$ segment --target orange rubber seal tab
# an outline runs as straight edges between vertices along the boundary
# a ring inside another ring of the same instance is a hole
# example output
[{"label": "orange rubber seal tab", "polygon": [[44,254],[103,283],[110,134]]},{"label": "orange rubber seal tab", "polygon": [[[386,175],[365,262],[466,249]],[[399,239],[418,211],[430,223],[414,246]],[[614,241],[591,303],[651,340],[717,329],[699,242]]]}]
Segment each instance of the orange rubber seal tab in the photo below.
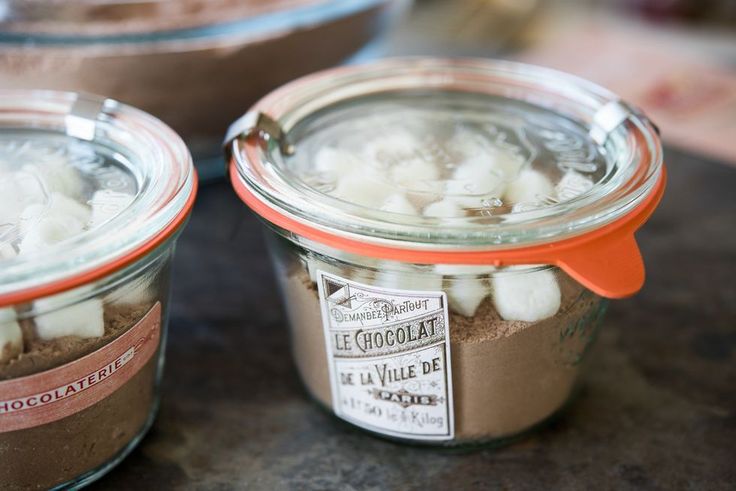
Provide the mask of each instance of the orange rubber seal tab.
[{"label": "orange rubber seal tab", "polygon": [[530,246],[488,251],[438,250],[428,250],[387,246],[353,239],[322,230],[289,217],[261,200],[246,186],[238,172],[235,158],[231,157],[229,165],[229,176],[236,193],[256,213],[268,221],[282,228],[316,242],[353,254],[382,259],[423,264],[454,264],[503,266],[536,264],[557,266],[581,284],[595,293],[607,298],[615,299],[628,297],[639,291],[644,283],[645,273],[643,261],[634,234],[655,210],[664,192],[666,177],[664,165],[657,182],[644,201],[624,216],[597,229],[566,239]]}]

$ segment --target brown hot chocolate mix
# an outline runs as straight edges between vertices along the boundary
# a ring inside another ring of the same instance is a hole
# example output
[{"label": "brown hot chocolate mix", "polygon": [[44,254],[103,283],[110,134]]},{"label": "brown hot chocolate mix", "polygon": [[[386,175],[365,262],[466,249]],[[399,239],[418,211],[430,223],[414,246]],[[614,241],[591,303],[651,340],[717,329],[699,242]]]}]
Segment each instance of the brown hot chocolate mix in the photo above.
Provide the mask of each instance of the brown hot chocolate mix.
[{"label": "brown hot chocolate mix", "polygon": [[[148,421],[153,401],[158,371],[158,356],[154,355],[140,370],[108,397],[87,408],[62,419],[31,428],[0,433],[0,483],[13,483],[12,489],[45,489],[68,481],[107,462],[124,449],[135,436],[143,430]],[[152,305],[122,306],[107,305],[104,312],[105,334],[102,338],[82,339],[70,336],[50,341],[34,339],[30,320],[24,324],[24,354],[0,367],[0,381],[42,372],[63,365],[95,351],[111,342],[136,324],[150,309]]]},{"label": "brown hot chocolate mix", "polygon": [[[450,312],[450,333],[456,439],[474,441],[497,439],[517,434],[553,415],[568,399],[575,385],[583,355],[594,336],[597,323],[603,309],[602,301],[566,276],[558,275],[563,299],[560,311],[553,317],[537,322],[506,321],[500,318],[490,297],[485,299],[472,318]],[[292,327],[292,347],[297,365],[307,389],[323,405],[331,408],[331,393],[326,350],[317,289],[304,269],[284,279],[285,303]]]}]

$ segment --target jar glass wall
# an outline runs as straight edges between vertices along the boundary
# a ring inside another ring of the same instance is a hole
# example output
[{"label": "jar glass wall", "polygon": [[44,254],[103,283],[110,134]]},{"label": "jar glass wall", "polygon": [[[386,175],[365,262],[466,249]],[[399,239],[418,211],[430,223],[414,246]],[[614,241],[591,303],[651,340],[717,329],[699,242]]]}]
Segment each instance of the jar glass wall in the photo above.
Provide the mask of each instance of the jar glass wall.
[{"label": "jar glass wall", "polygon": [[[70,383],[63,383],[51,390],[42,390],[24,398],[21,406],[18,399],[0,401],[0,408],[7,406],[0,418],[7,424],[19,428],[12,431],[0,431],[0,480],[13,488],[50,487],[91,481],[127,455],[151,425],[157,405],[167,327],[172,258],[175,238],[129,267],[98,282],[1,310],[0,328],[8,339],[11,331],[21,329],[23,345],[9,349],[21,351],[0,361],[0,383],[13,381],[42,386],[39,375],[48,377],[50,373],[68,373],[79,365],[84,375]],[[43,396],[50,393],[56,404],[62,404],[69,387],[84,392],[99,384],[111,385],[103,399],[69,403],[68,409],[47,414],[48,422],[30,426],[17,417],[37,404],[49,403]],[[122,359],[123,366],[115,367],[116,355],[111,364],[93,365],[98,353],[105,348],[123,353],[132,347],[137,352],[131,360]],[[95,373],[97,377],[91,381],[88,376]],[[99,374],[105,367],[110,373]],[[145,345],[138,344],[148,336]]]},{"label": "jar glass wall", "polygon": [[175,243],[188,218],[196,195],[197,181],[189,152],[181,139],[158,119],[113,100],[62,92],[0,91],[0,462],[0,482],[11,489],[45,488],[82,485],[98,478],[125,457],[151,425],[155,413],[165,345],[171,264]]},{"label": "jar glass wall", "polygon": [[[446,291],[449,303],[449,332],[452,366],[455,437],[440,443],[450,445],[500,442],[529,430],[556,414],[573,394],[606,309],[607,301],[579,284],[558,268],[533,266],[517,268],[500,268],[454,265],[424,265],[390,261],[381,261],[315,245],[280,229],[268,227],[267,240],[288,317],[293,355],[300,376],[310,395],[326,408],[333,408],[328,358],[319,299],[316,272],[320,270],[360,283],[385,289]],[[523,302],[511,307],[497,305],[496,297],[515,284],[515,292],[542,299],[557,296],[559,300],[551,305],[539,305],[536,314]]]}]

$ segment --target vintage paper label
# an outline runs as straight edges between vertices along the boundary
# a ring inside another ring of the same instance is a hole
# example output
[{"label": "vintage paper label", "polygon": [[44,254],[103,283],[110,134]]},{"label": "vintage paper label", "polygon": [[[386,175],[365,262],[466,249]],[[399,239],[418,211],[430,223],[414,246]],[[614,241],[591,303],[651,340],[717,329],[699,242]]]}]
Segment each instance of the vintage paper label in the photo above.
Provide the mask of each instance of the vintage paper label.
[{"label": "vintage paper label", "polygon": [[418,440],[446,440],[454,437],[453,401],[447,299],[444,292],[387,289],[358,283],[319,270],[318,284],[332,392],[333,410],[340,417],[356,425],[375,432],[400,438]]},{"label": "vintage paper label", "polygon": [[68,364],[36,374],[0,382],[0,433],[35,427],[65,418],[91,406],[113,393],[138,372],[156,352],[159,345],[161,322],[161,305],[158,301],[152,308],[137,324],[113,341],[98,350]]}]

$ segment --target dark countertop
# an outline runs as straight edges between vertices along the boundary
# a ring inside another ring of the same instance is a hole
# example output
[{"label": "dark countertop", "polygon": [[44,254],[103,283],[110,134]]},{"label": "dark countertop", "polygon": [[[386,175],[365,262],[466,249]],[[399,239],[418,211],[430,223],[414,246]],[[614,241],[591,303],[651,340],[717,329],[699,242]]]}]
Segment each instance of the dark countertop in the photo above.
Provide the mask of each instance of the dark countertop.
[{"label": "dark countertop", "polygon": [[290,357],[285,321],[257,221],[224,183],[203,187],[192,219],[178,247],[173,308],[160,413],[154,428],[129,458],[96,485],[99,489],[384,489],[500,488],[505,489],[733,489],[736,479],[736,169],[668,151],[669,184],[662,206],[638,236],[649,272],[645,289],[632,300],[613,302],[593,353],[583,392],[563,415],[544,429],[505,448],[461,452],[407,447],[377,439],[340,423],[309,401],[300,385]]}]

